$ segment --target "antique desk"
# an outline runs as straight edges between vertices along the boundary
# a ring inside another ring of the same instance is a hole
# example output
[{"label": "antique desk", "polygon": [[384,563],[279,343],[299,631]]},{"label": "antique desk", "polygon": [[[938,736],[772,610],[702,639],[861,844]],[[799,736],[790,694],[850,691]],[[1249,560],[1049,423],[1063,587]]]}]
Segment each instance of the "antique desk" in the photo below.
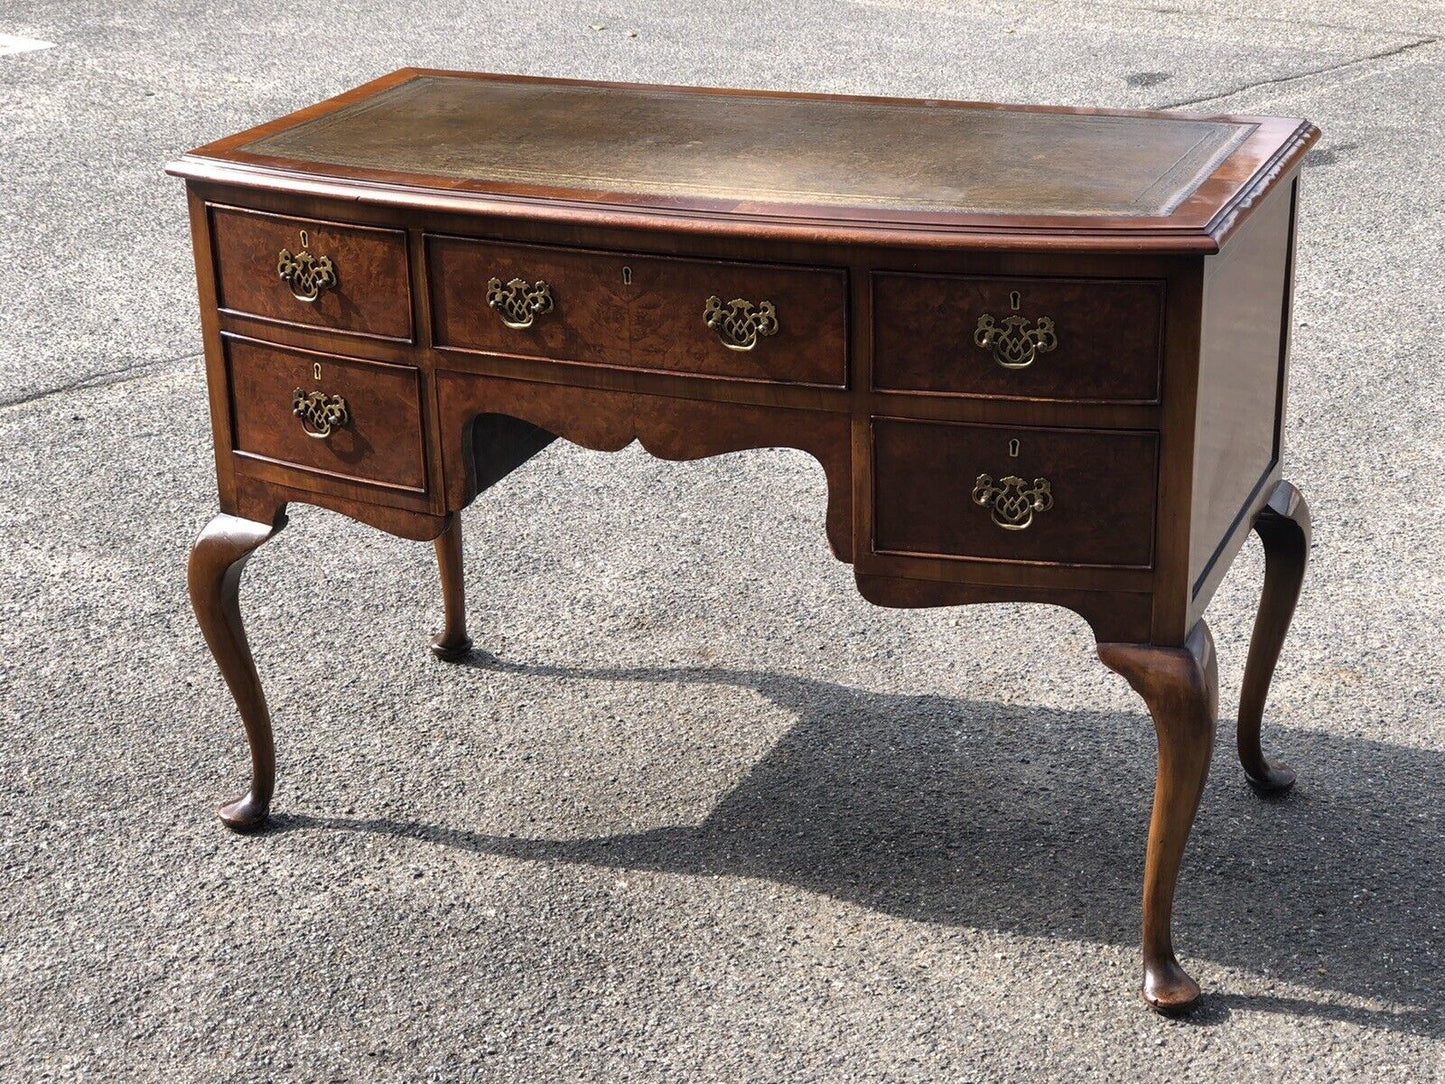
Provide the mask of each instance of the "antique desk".
[{"label": "antique desk", "polygon": [[1143,995],[1160,1010],[1187,1008],[1200,991],[1176,960],[1169,931],[1177,873],[1207,773],[1215,729],[1218,678],[1204,608],[1251,528],[1265,542],[1266,577],[1241,696],[1237,749],[1250,782],[1265,791],[1288,788],[1294,775],[1260,753],[1261,710],[1303,577],[1310,530],[1303,500],[1280,475],[1298,166],[1318,132],[1302,121],[702,90],[404,70],[329,101],[182,156],[169,170],[186,179],[201,304],[220,507],[192,550],[188,583],[198,621],[237,702],[253,754],[250,790],[219,813],[237,831],[260,827],[273,797],[271,721],[238,612],[238,584],[246,558],[284,525],[288,502],[320,504],[402,537],[436,541],[446,621],[431,650],[445,660],[467,653],[459,514],[473,498],[558,437],[604,451],[636,442],[675,461],[770,445],[808,451],[827,472],[827,540],[868,601],[897,608],[1018,600],[1068,606],[1091,624],[1102,658],[1146,700],[1158,734],[1158,773],[1143,882]]}]

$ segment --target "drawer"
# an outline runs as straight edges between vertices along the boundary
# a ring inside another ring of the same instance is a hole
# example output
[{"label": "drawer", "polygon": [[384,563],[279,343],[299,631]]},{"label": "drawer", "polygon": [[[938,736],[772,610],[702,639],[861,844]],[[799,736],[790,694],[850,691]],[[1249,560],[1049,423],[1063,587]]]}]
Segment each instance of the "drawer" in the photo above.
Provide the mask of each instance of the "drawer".
[{"label": "drawer", "polygon": [[882,389],[1000,398],[1157,403],[1165,294],[1163,281],[1047,278],[1003,278],[876,273],[872,277],[874,313],[874,387]]},{"label": "drawer", "polygon": [[1074,565],[1150,567],[1153,561],[1158,450],[1155,432],[1089,430],[938,423],[877,418],[873,420],[874,548],[878,553]]},{"label": "drawer", "polygon": [[[554,359],[610,367],[784,383],[835,386],[846,385],[847,273],[835,270],[680,259],[507,244],[430,235],[427,246],[435,338],[438,347]],[[717,330],[709,326],[707,313],[713,313]]]},{"label": "drawer", "polygon": [[[333,355],[291,350],[235,338],[225,339],[225,353],[232,418],[233,448],[239,454],[339,477],[416,492],[426,490],[419,371],[411,367],[340,358]],[[304,419],[296,413],[297,395],[316,403],[315,412]],[[324,409],[344,404],[344,419]]]},{"label": "drawer", "polygon": [[219,306],[223,309],[263,319],[382,339],[410,341],[413,335],[406,238],[402,231],[282,216],[213,205],[209,210]]}]

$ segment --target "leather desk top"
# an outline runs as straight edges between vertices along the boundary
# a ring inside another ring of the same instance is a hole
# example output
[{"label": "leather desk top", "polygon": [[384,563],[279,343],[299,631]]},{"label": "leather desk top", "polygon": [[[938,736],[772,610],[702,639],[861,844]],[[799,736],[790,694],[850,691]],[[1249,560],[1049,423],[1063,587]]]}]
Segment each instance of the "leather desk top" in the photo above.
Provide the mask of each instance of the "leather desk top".
[{"label": "leather desk top", "polygon": [[1304,151],[1316,133],[1308,123],[1275,118],[1201,117],[1155,113],[636,86],[406,69],[309,109],[196,150],[172,167],[190,178],[245,182],[246,174],[319,179],[323,184],[431,190],[473,204],[546,201],[584,216],[603,208],[678,218],[725,215],[776,224],[813,223],[823,240],[884,230],[950,234],[1051,233],[1055,243],[1072,247],[1149,247],[1152,241],[1198,251],[1213,251],[1255,195]]}]

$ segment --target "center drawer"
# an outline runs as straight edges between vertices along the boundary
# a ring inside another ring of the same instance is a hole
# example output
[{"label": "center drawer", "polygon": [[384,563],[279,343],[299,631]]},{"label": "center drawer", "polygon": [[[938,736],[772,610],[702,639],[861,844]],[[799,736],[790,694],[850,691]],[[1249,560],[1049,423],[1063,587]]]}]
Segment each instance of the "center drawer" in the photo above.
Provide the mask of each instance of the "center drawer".
[{"label": "center drawer", "polygon": [[1157,486],[1158,438],[1154,431],[1096,430],[944,423],[875,418],[872,424],[874,463],[874,551],[887,554],[1074,565],[1152,568]]},{"label": "center drawer", "polygon": [[668,258],[523,245],[432,235],[426,241],[435,342],[438,347],[508,355],[545,358],[626,369],[681,373],[755,381],[841,387],[847,383],[846,339],[847,279],[842,270]]},{"label": "center drawer", "polygon": [[426,489],[419,369],[407,366],[384,364],[280,347],[227,336],[224,347],[232,415],[233,449],[240,455],[328,475],[419,493]]}]

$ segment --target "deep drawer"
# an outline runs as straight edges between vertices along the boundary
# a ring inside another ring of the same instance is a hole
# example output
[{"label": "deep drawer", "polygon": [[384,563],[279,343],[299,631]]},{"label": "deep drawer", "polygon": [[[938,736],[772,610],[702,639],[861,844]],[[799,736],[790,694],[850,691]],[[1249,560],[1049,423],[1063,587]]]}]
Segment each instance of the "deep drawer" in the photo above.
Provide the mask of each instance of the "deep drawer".
[{"label": "deep drawer", "polygon": [[219,305],[222,309],[277,322],[305,325],[369,337],[409,341],[413,338],[412,311],[405,232],[283,216],[212,205],[210,218]]},{"label": "deep drawer", "polygon": [[1154,432],[1084,430],[941,423],[875,418],[872,425],[874,462],[874,548],[877,553],[1074,565],[1151,567],[1153,562],[1158,441]]},{"label": "deep drawer", "polygon": [[872,277],[874,309],[874,386],[882,389],[1002,398],[1089,401],[1154,402],[1158,400],[1165,285],[1159,281],[1044,278],[1002,278],[876,273]]},{"label": "deep drawer", "polygon": [[[508,244],[444,236],[428,236],[427,247],[434,331],[438,347],[544,358],[614,367],[783,383],[838,386],[846,384],[846,273],[836,270],[681,259]],[[716,330],[708,325],[707,312],[715,311]]]},{"label": "deep drawer", "polygon": [[[325,354],[291,350],[240,339],[226,338],[225,347],[234,449],[239,454],[339,477],[417,492],[426,490],[419,373],[416,368],[348,359]],[[302,401],[303,418],[296,413],[298,394]]]}]

